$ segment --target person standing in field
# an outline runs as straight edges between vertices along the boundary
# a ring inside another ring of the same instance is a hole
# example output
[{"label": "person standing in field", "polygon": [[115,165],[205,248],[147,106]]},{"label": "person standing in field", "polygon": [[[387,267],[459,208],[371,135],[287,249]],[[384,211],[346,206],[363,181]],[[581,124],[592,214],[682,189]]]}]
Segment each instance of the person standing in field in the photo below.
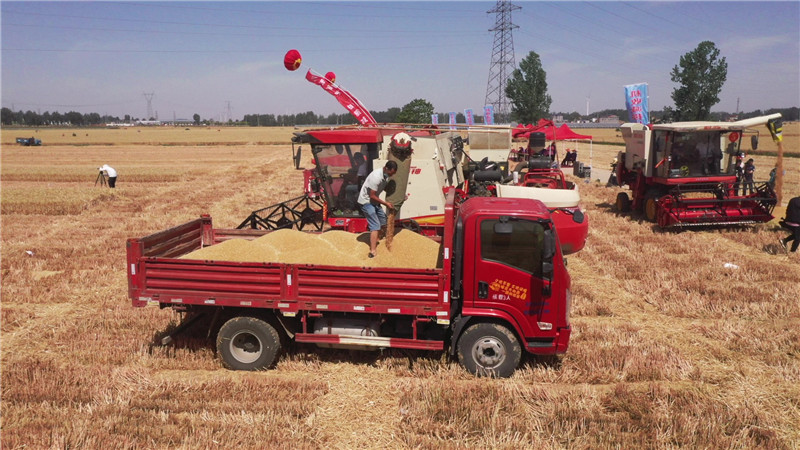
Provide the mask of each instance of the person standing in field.
[{"label": "person standing in field", "polygon": [[379,239],[379,231],[386,228],[387,221],[387,217],[381,205],[386,206],[389,210],[393,210],[395,206],[390,202],[381,200],[379,196],[383,191],[388,183],[389,177],[393,176],[397,171],[397,163],[393,161],[387,161],[384,167],[373,170],[367,177],[363,184],[357,201],[367,220],[368,226],[370,233],[370,250],[369,257],[373,259],[376,255],[377,244]]},{"label": "person standing in field", "polygon": [[753,179],[755,170],[754,160],[750,157],[745,164],[744,169],[744,183],[743,194],[744,196],[748,190],[751,195],[754,191],[754,183]]},{"label": "person standing in field", "polygon": [[115,169],[105,163],[99,170],[108,176],[108,184],[110,188],[115,188],[115,184],[117,179],[117,173]]},{"label": "person standing in field", "polygon": [[744,178],[744,173],[743,152],[737,155],[735,164],[734,165],[734,169],[736,180],[734,184],[734,195],[739,197],[740,186],[742,189],[742,194],[744,194],[743,182]]},{"label": "person standing in field", "polygon": [[790,241],[793,241],[791,252],[796,252],[800,244],[800,197],[794,197],[789,202],[786,209],[785,218],[780,221],[780,225],[790,231],[790,235],[783,239],[779,239],[779,241],[784,250],[787,250],[787,246]]}]

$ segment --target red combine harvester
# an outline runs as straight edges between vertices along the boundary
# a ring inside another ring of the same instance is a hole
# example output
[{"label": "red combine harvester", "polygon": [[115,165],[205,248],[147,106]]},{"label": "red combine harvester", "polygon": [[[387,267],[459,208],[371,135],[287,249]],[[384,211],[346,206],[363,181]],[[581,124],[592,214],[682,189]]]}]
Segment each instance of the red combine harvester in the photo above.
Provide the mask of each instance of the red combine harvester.
[{"label": "red combine harvester", "polygon": [[563,172],[560,168],[552,167],[550,157],[531,156],[517,165],[509,177],[505,178],[501,174],[490,176],[491,171],[478,168],[472,172],[467,188],[471,196],[496,196],[502,198],[526,198],[539,200],[550,210],[552,218],[562,243],[562,251],[566,254],[576,253],[584,247],[588,234],[589,222],[580,206],[580,195],[576,184],[566,180]]},{"label": "red combine harvester", "polygon": [[750,186],[737,174],[744,166],[742,144],[745,134],[750,134],[753,150],[757,148],[758,132],[750,127],[779,123],[781,114],[773,114],[734,122],[681,122],[666,124],[645,125],[634,123],[625,123],[620,127],[627,149],[619,153],[616,173],[620,186],[627,184],[631,190],[631,197],[622,191],[616,198],[616,206],[619,211],[626,212],[632,210],[643,212],[646,219],[664,228],[699,226],[718,226],[763,223],[773,219],[772,211],[777,202],[777,197],[771,184],[766,182],[753,182]]},{"label": "red combine harvester", "polygon": [[[514,183],[507,161],[491,162],[486,158],[479,162],[472,161],[465,150],[465,143],[459,131],[443,131],[431,126],[424,128],[413,128],[403,125],[378,125],[369,127],[345,127],[297,132],[292,140],[295,164],[298,168],[301,150],[293,147],[298,144],[310,144],[315,167],[304,170],[304,195],[254,212],[240,224],[238,228],[268,229],[287,228],[322,230],[324,226],[351,232],[365,232],[368,225],[355,201],[365,176],[387,161],[391,137],[399,131],[408,132],[414,139],[405,199],[398,218],[401,226],[423,233],[441,235],[444,217],[445,189],[456,188],[468,197],[497,196],[508,198],[531,198],[543,201],[552,214],[565,256],[584,248],[588,230],[588,223],[578,205],[579,195],[574,184],[565,181],[560,169],[545,185],[534,181],[534,171],[538,177],[548,177],[535,161],[525,162],[520,181]],[[496,127],[487,127],[484,131],[473,127],[469,130],[470,136],[499,132]],[[546,172],[551,172],[548,163]]]}]

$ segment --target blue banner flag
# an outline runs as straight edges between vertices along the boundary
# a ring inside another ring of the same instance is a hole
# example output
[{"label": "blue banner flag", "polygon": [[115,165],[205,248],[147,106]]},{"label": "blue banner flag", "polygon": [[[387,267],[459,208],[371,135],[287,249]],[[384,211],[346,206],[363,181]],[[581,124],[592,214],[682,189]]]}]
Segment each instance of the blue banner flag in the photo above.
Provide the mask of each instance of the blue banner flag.
[{"label": "blue banner flag", "polygon": [[449,124],[451,125],[449,129],[453,130],[457,128],[454,126],[452,126],[456,124],[456,112],[450,112],[449,115]]},{"label": "blue banner flag", "polygon": [[650,123],[649,114],[647,84],[645,83],[639,83],[641,84],[628,85],[624,86],[625,91],[626,107],[628,113],[629,121],[646,125]]},{"label": "blue banner flag", "polygon": [[494,125],[494,112],[493,105],[486,105],[484,108],[484,123],[487,125]]},{"label": "blue banner flag", "polygon": [[474,121],[473,110],[471,109],[466,109],[465,108],[464,113],[466,120],[467,125],[470,126],[474,125]]},{"label": "blue banner flag", "polygon": [[431,123],[435,125],[436,125],[439,123],[438,120],[438,114],[432,114],[431,117]]}]

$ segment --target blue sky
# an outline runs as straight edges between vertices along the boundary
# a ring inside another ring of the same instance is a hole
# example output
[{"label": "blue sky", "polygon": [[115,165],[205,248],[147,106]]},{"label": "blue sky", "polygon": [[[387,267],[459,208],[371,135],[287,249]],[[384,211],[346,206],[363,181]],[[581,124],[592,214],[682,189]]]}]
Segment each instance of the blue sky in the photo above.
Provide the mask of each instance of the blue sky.
[{"label": "blue sky", "polygon": [[[253,113],[291,114],[312,111],[318,114],[343,113],[344,109],[330,96],[303,78],[309,67],[319,73],[336,72],[337,82],[375,111],[401,106],[419,97],[431,102],[437,112],[480,110],[485,102],[494,37],[495,14],[487,14],[494,2],[23,2],[1,1],[2,40],[2,106],[19,110],[95,113],[144,117],[147,111],[146,93],[152,93],[152,107],[160,119],[189,118],[196,112],[204,118],[226,119],[229,109],[234,120]],[[706,39],[714,42],[728,62],[728,77],[714,110],[743,111],[800,105],[800,2],[535,2],[517,1],[521,9],[512,13],[516,65],[532,50],[540,55],[554,111],[587,113],[608,108],[624,108],[623,85],[648,82],[651,110],[672,104],[670,72],[682,56]],[[304,55],[301,69],[292,73],[283,68],[283,55],[293,47]]]}]

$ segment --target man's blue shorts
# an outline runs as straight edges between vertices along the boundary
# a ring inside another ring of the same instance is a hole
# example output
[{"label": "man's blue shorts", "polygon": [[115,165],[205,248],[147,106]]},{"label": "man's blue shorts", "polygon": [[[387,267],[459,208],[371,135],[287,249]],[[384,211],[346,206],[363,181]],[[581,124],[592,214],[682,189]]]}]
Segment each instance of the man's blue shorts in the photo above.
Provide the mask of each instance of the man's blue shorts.
[{"label": "man's blue shorts", "polygon": [[360,205],[362,211],[366,217],[368,224],[369,231],[376,231],[387,225],[387,218],[383,208],[379,205],[373,205],[371,202],[366,204]]}]

